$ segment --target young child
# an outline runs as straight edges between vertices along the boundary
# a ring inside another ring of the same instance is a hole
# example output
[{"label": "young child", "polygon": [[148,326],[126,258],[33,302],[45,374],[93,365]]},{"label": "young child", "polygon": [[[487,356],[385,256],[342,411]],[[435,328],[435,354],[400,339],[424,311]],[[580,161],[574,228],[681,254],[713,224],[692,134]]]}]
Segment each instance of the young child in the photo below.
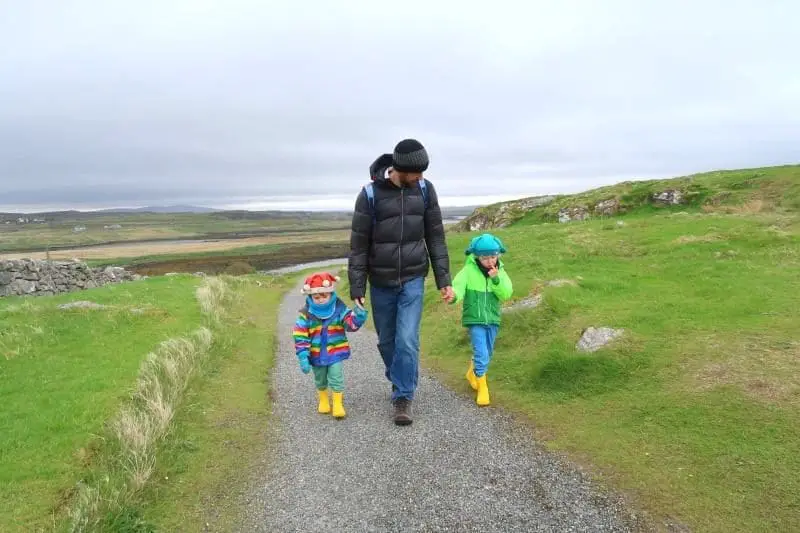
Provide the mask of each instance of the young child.
[{"label": "young child", "polygon": [[462,325],[468,328],[472,344],[473,354],[466,376],[472,388],[477,391],[476,403],[480,406],[489,405],[490,401],[486,373],[493,354],[495,341],[500,323],[500,303],[510,298],[512,294],[512,283],[499,256],[507,251],[500,240],[491,234],[486,233],[474,238],[465,252],[467,256],[465,265],[456,275],[453,281],[455,298],[451,303],[463,301],[462,318]]},{"label": "young child", "polygon": [[[352,310],[336,295],[334,284],[341,279],[326,272],[318,272],[307,277],[302,288],[302,293],[306,295],[306,304],[299,311],[293,330],[296,353],[302,372],[308,374],[312,369],[319,399],[318,412],[324,414],[331,413],[336,418],[343,418],[346,414],[343,404],[344,379],[342,362],[350,357],[350,348],[346,335],[346,331],[354,332],[360,329],[367,320],[367,311],[359,306]],[[329,400],[328,388],[332,389],[333,405],[332,410]]]}]

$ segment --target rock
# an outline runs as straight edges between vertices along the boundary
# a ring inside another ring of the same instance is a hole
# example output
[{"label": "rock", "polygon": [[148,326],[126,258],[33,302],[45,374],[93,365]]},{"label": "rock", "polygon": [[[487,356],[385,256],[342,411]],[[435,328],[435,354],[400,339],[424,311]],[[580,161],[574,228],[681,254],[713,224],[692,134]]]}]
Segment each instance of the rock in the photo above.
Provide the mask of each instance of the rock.
[{"label": "rock", "polygon": [[620,204],[616,198],[612,198],[599,202],[595,205],[593,210],[596,215],[607,216],[611,216],[615,215],[619,212]]},{"label": "rock", "polygon": [[504,313],[517,311],[523,309],[529,309],[537,307],[542,301],[543,297],[541,294],[537,294],[525,298],[516,302],[512,305],[508,307],[503,308],[502,311]]},{"label": "rock", "polygon": [[68,292],[85,288],[93,288],[109,283],[117,283],[134,279],[134,274],[121,267],[110,267],[93,269],[86,264],[69,261],[54,261],[22,259],[20,260],[0,260],[0,296],[23,295],[51,295],[55,293]]},{"label": "rock", "polygon": [[617,226],[621,227],[625,225],[624,221],[620,220],[619,219],[616,223]]},{"label": "rock", "polygon": [[577,220],[585,220],[590,218],[588,209],[584,206],[575,206],[562,208],[558,212],[558,219],[560,223],[564,223]]},{"label": "rock", "polygon": [[83,309],[101,309],[107,307],[104,305],[89,301],[77,301],[58,305],[58,308],[64,310],[76,308]]},{"label": "rock", "polygon": [[548,286],[556,287],[560,287],[566,285],[577,286],[577,282],[573,280],[567,279],[556,279],[547,282]]},{"label": "rock", "polygon": [[120,267],[112,266],[108,266],[103,270],[103,274],[107,276],[112,280],[116,280],[123,279],[126,277],[127,272],[124,268]]},{"label": "rock", "polygon": [[593,352],[606,345],[610,342],[624,333],[624,329],[616,329],[608,327],[588,327],[583,332],[581,337],[576,345],[576,350],[583,352]]},{"label": "rock", "polygon": [[653,201],[657,204],[666,205],[678,205],[684,203],[684,194],[679,190],[675,190],[671,189],[665,191],[653,194],[652,197]]},{"label": "rock", "polygon": [[36,290],[36,285],[33,281],[22,279],[14,279],[8,286],[11,291],[11,294],[17,294],[21,295],[34,293]]},{"label": "rock", "polygon": [[469,231],[482,231],[490,227],[490,220],[487,214],[483,213],[477,213],[465,219],[464,223]]},{"label": "rock", "polygon": [[555,200],[555,196],[541,196],[500,203],[478,208],[470,215],[455,226],[456,230],[483,231],[490,229],[506,227],[512,224],[534,209],[548,204]]}]

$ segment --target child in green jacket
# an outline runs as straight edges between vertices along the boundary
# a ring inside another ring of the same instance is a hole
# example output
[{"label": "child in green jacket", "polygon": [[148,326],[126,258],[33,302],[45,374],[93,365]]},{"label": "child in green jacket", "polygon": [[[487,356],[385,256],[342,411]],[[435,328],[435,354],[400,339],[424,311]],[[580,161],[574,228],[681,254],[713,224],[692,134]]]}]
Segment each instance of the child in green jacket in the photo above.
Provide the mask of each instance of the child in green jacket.
[{"label": "child in green jacket", "polygon": [[491,234],[486,233],[472,239],[466,251],[467,258],[464,267],[458,272],[453,281],[455,296],[452,304],[463,300],[462,325],[469,330],[473,351],[473,355],[466,377],[473,389],[477,391],[476,403],[482,407],[490,404],[486,373],[493,354],[494,346],[500,323],[500,303],[510,298],[513,292],[512,283],[499,256],[507,251],[500,240]]}]

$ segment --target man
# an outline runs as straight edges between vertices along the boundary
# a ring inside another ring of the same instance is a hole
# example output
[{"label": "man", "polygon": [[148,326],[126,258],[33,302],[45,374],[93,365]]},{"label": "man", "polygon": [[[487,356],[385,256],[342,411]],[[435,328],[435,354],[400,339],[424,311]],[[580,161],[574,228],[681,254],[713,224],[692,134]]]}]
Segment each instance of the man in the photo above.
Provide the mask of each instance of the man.
[{"label": "man", "polygon": [[410,408],[418,382],[419,340],[425,278],[432,263],[436,284],[444,300],[448,302],[454,298],[449,269],[449,260],[442,217],[435,188],[423,176],[429,165],[428,155],[422,144],[411,138],[398,143],[392,154],[384,154],[370,166],[372,202],[364,189],[357,197],[352,225],[348,271],[351,298],[363,307],[368,279],[373,318],[379,341],[378,348],[384,363],[386,377],[391,382],[395,425],[407,425],[412,423]]}]

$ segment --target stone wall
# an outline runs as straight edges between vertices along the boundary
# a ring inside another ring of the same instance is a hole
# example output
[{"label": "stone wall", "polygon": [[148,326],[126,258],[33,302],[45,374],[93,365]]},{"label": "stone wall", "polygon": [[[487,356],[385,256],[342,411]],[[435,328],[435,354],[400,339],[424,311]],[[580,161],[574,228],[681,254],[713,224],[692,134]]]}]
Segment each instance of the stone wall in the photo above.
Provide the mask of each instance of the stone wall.
[{"label": "stone wall", "polygon": [[141,277],[120,267],[91,268],[84,263],[76,261],[51,261],[24,259],[16,260],[0,260],[0,297],[15,295],[48,295],[92,288],[111,283],[135,280]]}]

